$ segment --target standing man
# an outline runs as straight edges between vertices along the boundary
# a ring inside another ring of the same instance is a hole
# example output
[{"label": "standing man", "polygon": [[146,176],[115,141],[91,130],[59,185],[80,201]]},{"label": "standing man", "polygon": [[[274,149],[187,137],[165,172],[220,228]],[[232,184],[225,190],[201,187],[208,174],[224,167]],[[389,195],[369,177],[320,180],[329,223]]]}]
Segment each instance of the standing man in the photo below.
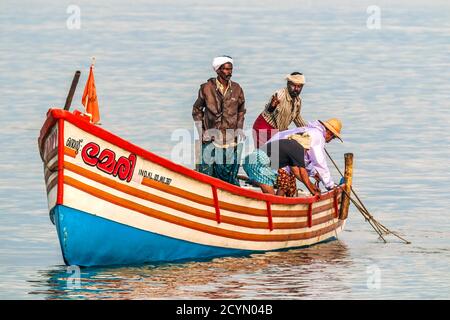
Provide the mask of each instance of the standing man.
[{"label": "standing man", "polygon": [[263,111],[255,121],[253,127],[253,131],[255,147],[258,148],[268,141],[271,137],[279,131],[287,130],[290,124],[294,122],[297,127],[301,127],[307,124],[300,115],[302,102],[300,94],[305,83],[305,78],[301,72],[294,72],[286,77],[287,83],[287,87],[279,90],[274,93]]},{"label": "standing man", "polygon": [[243,133],[244,115],[246,111],[244,93],[239,84],[231,81],[233,66],[233,59],[228,56],[220,56],[213,59],[212,65],[214,70],[217,74],[217,78],[211,78],[200,86],[198,97],[193,106],[192,115],[202,143],[200,164],[197,170],[203,173],[220,179],[239,186],[237,175],[239,167],[238,144],[238,138],[243,140],[245,136]]}]

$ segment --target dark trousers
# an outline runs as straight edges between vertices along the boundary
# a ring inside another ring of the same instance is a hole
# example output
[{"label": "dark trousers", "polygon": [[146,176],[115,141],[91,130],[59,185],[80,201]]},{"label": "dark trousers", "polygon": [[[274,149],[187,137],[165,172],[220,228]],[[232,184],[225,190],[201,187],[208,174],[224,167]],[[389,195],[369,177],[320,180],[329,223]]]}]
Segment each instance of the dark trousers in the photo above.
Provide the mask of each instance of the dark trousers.
[{"label": "dark trousers", "polygon": [[217,148],[212,142],[202,143],[202,154],[201,161],[198,168],[199,172],[215,177],[234,185],[240,186],[237,176],[240,164],[240,160],[242,149],[242,145],[241,143],[234,147],[224,148]]}]

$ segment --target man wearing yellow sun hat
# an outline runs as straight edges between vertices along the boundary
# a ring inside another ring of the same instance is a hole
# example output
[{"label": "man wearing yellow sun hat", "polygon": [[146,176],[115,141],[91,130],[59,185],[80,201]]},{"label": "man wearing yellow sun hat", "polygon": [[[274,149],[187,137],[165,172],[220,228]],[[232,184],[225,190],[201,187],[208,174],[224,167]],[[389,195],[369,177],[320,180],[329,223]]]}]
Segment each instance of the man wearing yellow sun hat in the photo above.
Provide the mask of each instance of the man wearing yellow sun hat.
[{"label": "man wearing yellow sun hat", "polygon": [[[310,122],[304,127],[295,128],[290,130],[283,131],[276,134],[267,142],[272,143],[278,140],[285,139],[291,139],[296,141],[304,147],[305,151],[305,167],[309,176],[321,181],[328,191],[336,186],[332,178],[326,161],[325,144],[336,138],[342,141],[341,135],[342,123],[338,118],[332,118],[324,122],[320,120]],[[295,178],[292,180],[291,173],[288,168],[279,169],[287,172],[278,172],[279,177],[287,174],[287,178],[290,178],[295,184]],[[292,183],[286,183],[286,185],[291,185]]]}]

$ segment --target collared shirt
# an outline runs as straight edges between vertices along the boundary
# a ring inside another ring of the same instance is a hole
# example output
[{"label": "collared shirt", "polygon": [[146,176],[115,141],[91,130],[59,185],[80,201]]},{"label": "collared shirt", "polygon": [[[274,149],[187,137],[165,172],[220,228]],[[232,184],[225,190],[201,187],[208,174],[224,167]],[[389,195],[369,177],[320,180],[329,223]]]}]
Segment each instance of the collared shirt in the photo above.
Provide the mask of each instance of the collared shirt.
[{"label": "collared shirt", "polygon": [[225,87],[216,77],[216,84],[217,88],[221,93],[224,97],[225,96],[227,92],[229,87],[230,87],[230,84],[231,80],[228,81],[227,87]]},{"label": "collared shirt", "polygon": [[218,145],[229,145],[237,141],[235,135],[237,129],[243,129],[244,119],[245,112],[246,114],[244,92],[238,83],[230,81],[228,83],[228,88],[224,95],[218,90],[216,78],[211,78],[205,83],[201,84],[198,94],[198,97],[193,106],[192,113],[193,119],[203,142],[215,141]]},{"label": "collared shirt", "polygon": [[274,111],[270,112],[267,110],[270,108],[272,97],[269,101],[261,115],[266,121],[270,125],[274,128],[281,130],[279,131],[286,130],[293,121],[297,127],[301,127],[306,125],[306,123],[303,119],[300,114],[301,110],[302,101],[300,97],[292,98],[289,93],[287,88],[278,90],[276,93],[278,98],[280,102]]},{"label": "collared shirt", "polygon": [[309,150],[305,150],[305,167],[308,172],[309,176],[313,176],[318,173],[323,183],[327,189],[334,188],[335,184],[331,176],[331,174],[327,164],[325,150],[325,138],[326,128],[318,121],[311,121],[306,127],[296,128],[289,130],[279,132],[272,137],[268,142],[269,143],[277,140],[284,139],[293,134],[307,132],[311,138],[311,147]]}]

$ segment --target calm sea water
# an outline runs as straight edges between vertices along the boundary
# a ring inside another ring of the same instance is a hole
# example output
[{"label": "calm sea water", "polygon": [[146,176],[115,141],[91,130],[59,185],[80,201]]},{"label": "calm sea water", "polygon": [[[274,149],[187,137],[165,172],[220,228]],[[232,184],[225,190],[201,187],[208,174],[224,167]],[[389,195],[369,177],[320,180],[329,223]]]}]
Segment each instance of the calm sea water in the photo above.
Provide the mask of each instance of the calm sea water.
[{"label": "calm sea water", "polygon": [[[450,167],[449,103],[450,75],[450,5],[445,1],[294,1],[230,1],[217,3],[209,1],[19,1],[1,0],[0,8],[0,298],[7,299],[166,299],[170,298],[251,299],[424,299],[450,298],[450,221],[449,217]],[[338,117],[342,119],[345,144],[331,143],[327,149],[342,166],[344,152],[355,153],[354,187],[371,212],[382,222],[406,237],[412,244],[406,245],[392,237],[389,244],[382,243],[353,207],[346,228],[338,240],[306,249],[178,264],[81,270],[81,288],[74,290],[67,286],[68,273],[62,259],[55,230],[48,217],[42,167],[37,148],[37,138],[48,107],[62,107],[75,69],[83,70],[73,106],[78,109],[91,57],[96,56],[96,82],[104,128],[165,157],[171,157],[171,132],[181,128],[192,131],[191,109],[200,83],[213,76],[210,64],[213,56],[229,53],[235,60],[234,80],[244,87],[247,103],[246,127],[250,128],[271,93],[285,84],[283,77],[294,70],[304,72],[307,81],[302,94],[304,100],[303,115],[308,120]],[[80,29],[68,29],[68,6],[74,3],[81,11]],[[379,30],[371,22],[378,9],[368,8],[375,2],[380,12]]]}]

